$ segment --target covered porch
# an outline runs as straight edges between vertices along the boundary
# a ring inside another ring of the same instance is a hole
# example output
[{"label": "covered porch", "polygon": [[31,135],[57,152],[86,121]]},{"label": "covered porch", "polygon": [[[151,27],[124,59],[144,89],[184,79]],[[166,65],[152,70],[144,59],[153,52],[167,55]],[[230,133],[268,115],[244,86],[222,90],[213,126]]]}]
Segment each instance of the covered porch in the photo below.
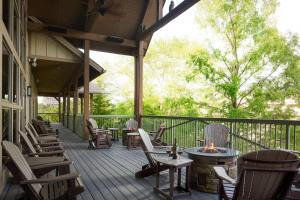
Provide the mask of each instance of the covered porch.
[{"label": "covered porch", "polygon": [[[155,176],[151,176],[143,179],[136,179],[134,176],[135,172],[139,171],[142,165],[146,164],[148,162],[145,155],[141,149],[131,150],[127,150],[127,148],[117,141],[115,141],[110,149],[92,150],[87,149],[88,144],[82,140],[82,138],[74,134],[70,129],[66,128],[60,124],[54,124],[53,127],[58,128],[60,133],[59,135],[64,145],[66,152],[66,154],[74,163],[72,167],[72,171],[76,171],[81,174],[81,178],[85,186],[85,191],[76,197],[80,200],[90,200],[105,199],[114,200],[128,199],[132,200],[151,199],[164,199],[153,192],[153,188],[155,181]],[[0,199],[3,200],[10,200],[17,199],[22,195],[23,191],[19,185],[8,184],[1,194]],[[213,200],[217,199],[217,195],[215,194],[204,193],[193,191],[191,197],[186,199],[194,199]],[[165,186],[168,182],[168,172],[166,171],[161,176],[161,181]]]}]

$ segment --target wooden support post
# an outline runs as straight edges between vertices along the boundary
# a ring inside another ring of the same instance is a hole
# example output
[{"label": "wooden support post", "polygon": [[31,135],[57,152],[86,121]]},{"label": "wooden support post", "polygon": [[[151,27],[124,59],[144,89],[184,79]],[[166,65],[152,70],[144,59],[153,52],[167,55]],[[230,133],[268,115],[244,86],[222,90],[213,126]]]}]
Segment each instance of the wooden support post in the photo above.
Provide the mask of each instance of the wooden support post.
[{"label": "wooden support post", "polygon": [[63,107],[62,113],[63,117],[62,115],[62,122],[64,126],[65,124],[65,117],[66,103],[66,98],[64,90],[63,92],[63,103],[62,107]]},{"label": "wooden support post", "polygon": [[76,117],[78,113],[78,82],[76,81],[74,85],[74,91],[73,98],[74,96],[73,109],[73,132],[75,132],[76,122]]},{"label": "wooden support post", "polygon": [[157,21],[161,19],[163,16],[163,1],[161,0],[157,0]]},{"label": "wooden support post", "polygon": [[93,113],[93,95],[91,92],[90,97],[90,115],[94,114]]},{"label": "wooden support post", "polygon": [[89,40],[85,40],[84,43],[84,102],[83,121],[83,126],[84,124],[83,130],[84,128],[83,134],[83,138],[84,140],[88,140],[89,138],[89,133],[87,127],[87,121],[89,118],[89,80],[89,58],[90,42]]},{"label": "wooden support post", "polygon": [[80,112],[82,116],[83,113],[83,97],[80,97]]},{"label": "wooden support post", "polygon": [[58,117],[60,123],[62,119],[61,118],[61,99],[62,98],[58,97],[58,114],[59,116]]},{"label": "wooden support post", "polygon": [[67,128],[70,128],[69,125],[70,109],[70,87],[68,87],[67,90],[67,120],[66,125],[67,123]]},{"label": "wooden support post", "polygon": [[142,47],[143,47],[143,41],[139,41],[138,44],[138,49],[137,54],[135,57],[135,81],[134,100],[134,111],[135,117],[138,122],[138,127],[141,127],[141,117],[143,113],[143,63],[144,51]]}]

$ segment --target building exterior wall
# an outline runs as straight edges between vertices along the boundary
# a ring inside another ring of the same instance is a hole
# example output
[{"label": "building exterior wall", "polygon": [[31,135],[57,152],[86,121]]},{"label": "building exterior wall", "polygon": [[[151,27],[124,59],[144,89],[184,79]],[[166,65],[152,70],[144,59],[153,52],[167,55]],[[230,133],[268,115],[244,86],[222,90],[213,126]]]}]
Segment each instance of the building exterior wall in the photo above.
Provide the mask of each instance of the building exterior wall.
[{"label": "building exterior wall", "polygon": [[[0,126],[0,143],[3,140],[8,140],[13,142],[18,145],[20,142],[17,133],[18,130],[24,130],[25,125],[34,115],[34,108],[37,103],[36,93],[36,89],[28,62],[28,51],[27,20],[27,0],[0,0],[0,50],[2,54],[0,58],[0,117],[1,121]],[[0,159],[0,190],[1,192],[9,174],[6,169],[2,164],[2,159]],[[32,87],[32,95],[28,97],[27,92],[28,85]],[[0,156],[3,155],[1,143],[0,145]]]}]

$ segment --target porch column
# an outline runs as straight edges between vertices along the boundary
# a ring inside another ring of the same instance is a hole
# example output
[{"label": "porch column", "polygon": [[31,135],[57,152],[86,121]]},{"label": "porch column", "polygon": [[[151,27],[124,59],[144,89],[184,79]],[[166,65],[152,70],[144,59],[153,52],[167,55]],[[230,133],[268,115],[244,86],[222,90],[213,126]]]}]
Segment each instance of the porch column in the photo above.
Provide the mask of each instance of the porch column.
[{"label": "porch column", "polygon": [[74,95],[73,110],[73,132],[75,132],[76,122],[76,117],[78,113],[78,81],[76,81],[74,85],[74,93],[73,97]]},{"label": "porch column", "polygon": [[59,117],[58,115],[58,120],[60,123],[62,119],[61,118],[61,98],[59,95],[58,100],[58,113]]},{"label": "porch column", "polygon": [[69,128],[69,122],[70,108],[70,86],[68,86],[67,91],[67,128]]},{"label": "porch column", "polygon": [[89,139],[89,135],[87,127],[87,122],[86,122],[89,118],[89,59],[90,41],[88,40],[84,40],[84,102],[83,121],[83,138],[84,140],[88,140]]},{"label": "porch column", "polygon": [[90,97],[90,115],[94,114],[93,113],[93,95],[91,92]]},{"label": "porch column", "polygon": [[63,114],[62,118],[62,122],[64,126],[65,124],[65,116],[66,104],[66,100],[65,91],[63,91],[63,103],[62,108],[63,106],[62,111],[62,116]]},{"label": "porch column", "polygon": [[80,112],[82,116],[83,114],[83,97],[81,95],[80,100]]},{"label": "porch column", "polygon": [[135,117],[138,122],[138,126],[141,127],[141,117],[143,113],[143,60],[144,54],[143,45],[143,41],[139,41],[138,43],[137,54],[135,57],[135,81],[134,100],[134,111]]}]

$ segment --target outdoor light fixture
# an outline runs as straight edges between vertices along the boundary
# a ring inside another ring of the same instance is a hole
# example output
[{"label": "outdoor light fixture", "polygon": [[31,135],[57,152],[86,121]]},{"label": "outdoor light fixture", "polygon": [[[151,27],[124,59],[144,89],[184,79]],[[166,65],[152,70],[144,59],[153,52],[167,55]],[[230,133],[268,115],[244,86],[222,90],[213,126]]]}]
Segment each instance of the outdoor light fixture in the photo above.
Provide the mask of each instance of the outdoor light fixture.
[{"label": "outdoor light fixture", "polygon": [[32,67],[37,67],[37,58],[35,57],[33,58],[29,58],[29,63],[30,63]]},{"label": "outdoor light fixture", "polygon": [[27,86],[27,96],[31,97],[32,95],[32,87],[31,86]]}]

